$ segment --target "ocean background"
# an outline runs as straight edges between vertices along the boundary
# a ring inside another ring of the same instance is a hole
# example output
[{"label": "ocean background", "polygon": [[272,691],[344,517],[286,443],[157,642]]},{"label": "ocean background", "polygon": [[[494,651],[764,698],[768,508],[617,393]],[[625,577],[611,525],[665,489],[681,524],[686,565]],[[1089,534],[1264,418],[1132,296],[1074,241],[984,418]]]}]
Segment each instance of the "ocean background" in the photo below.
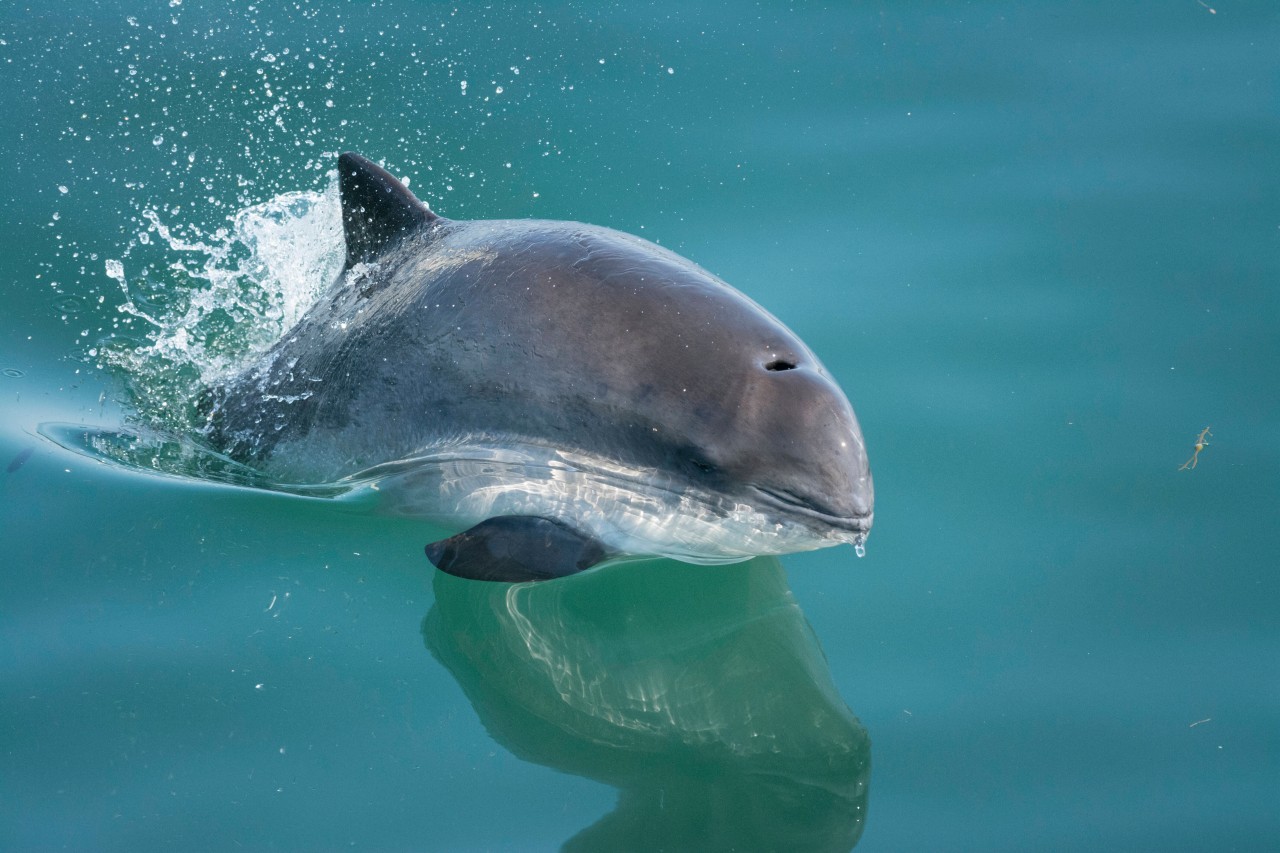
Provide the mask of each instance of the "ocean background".
[{"label": "ocean background", "polygon": [[[1139,2],[556,3],[78,1],[0,4],[0,224],[0,850],[850,850],[1274,850],[1280,847],[1280,9],[1272,0]],[[532,587],[468,584],[435,574],[421,548],[440,532],[351,502],[243,488],[206,477],[186,446],[153,438],[181,431],[188,391],[285,327],[327,281],[333,254],[331,171],[344,149],[381,161],[444,217],[575,219],[638,234],[691,258],[760,302],[806,340],[849,394],[866,436],[879,501],[865,559],[848,547],[712,569],[651,560]],[[1180,470],[1206,426],[1213,432],[1194,469]]]}]

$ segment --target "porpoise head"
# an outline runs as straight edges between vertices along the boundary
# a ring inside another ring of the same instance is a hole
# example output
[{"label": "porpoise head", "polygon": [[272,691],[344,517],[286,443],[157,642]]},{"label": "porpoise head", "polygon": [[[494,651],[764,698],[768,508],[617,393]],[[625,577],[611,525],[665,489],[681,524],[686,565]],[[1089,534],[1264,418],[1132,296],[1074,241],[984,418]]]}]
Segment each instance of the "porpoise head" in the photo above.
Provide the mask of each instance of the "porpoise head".
[{"label": "porpoise head", "polygon": [[873,518],[873,483],[860,426],[846,397],[814,356],[793,350],[781,357],[775,348],[766,354],[757,351],[742,353],[758,376],[745,389],[733,428],[711,445],[728,480],[744,484],[766,506],[788,513],[796,513],[850,534],[849,541],[861,542],[870,529]]},{"label": "porpoise head", "polygon": [[[598,229],[576,238],[587,256],[575,268],[589,279],[608,283],[609,300],[589,305],[590,315],[573,318],[585,331],[574,337],[573,352],[564,353],[566,382],[579,381],[584,374],[603,378],[611,408],[634,410],[635,440],[648,446],[619,448],[643,463],[682,473],[696,488],[829,532],[838,540],[861,543],[873,521],[873,483],[861,429],[847,397],[815,355],[794,333],[756,303],[688,260],[630,235]],[[600,352],[610,353],[606,363],[597,363]],[[607,339],[591,330],[609,330]]]}]

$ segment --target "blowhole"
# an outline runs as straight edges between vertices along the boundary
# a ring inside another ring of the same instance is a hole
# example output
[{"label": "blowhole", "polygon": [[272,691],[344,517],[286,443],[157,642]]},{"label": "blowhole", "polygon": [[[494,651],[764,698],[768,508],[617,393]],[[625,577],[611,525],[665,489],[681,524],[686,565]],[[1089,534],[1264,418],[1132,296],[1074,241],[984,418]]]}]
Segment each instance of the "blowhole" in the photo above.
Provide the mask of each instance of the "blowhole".
[{"label": "blowhole", "polygon": [[773,371],[785,371],[797,368],[797,363],[783,359],[774,359],[764,365],[766,370]]}]

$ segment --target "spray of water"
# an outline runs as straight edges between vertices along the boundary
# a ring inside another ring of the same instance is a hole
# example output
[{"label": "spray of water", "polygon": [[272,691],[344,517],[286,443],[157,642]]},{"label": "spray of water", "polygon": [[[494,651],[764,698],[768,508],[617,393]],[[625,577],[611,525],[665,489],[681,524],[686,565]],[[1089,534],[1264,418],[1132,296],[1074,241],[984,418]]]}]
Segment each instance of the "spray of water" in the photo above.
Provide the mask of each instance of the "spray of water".
[{"label": "spray of water", "polygon": [[140,425],[169,434],[192,434],[202,426],[195,406],[204,389],[244,368],[288,331],[331,284],[341,270],[343,254],[340,208],[335,177],[324,192],[289,192],[238,211],[225,226],[206,234],[199,227],[168,224],[153,209],[142,212],[147,225],[122,258],[105,260],[105,272],[122,291],[120,330],[111,334],[95,352],[101,366],[119,377]]}]

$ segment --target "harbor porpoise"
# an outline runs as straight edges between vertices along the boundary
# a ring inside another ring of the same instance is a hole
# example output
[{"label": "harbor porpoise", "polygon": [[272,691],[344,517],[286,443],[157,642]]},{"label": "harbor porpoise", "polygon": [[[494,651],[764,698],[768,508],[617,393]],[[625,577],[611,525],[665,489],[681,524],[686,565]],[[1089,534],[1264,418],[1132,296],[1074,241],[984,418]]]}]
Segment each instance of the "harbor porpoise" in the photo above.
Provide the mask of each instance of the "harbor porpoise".
[{"label": "harbor porpoise", "polygon": [[440,569],[464,577],[515,582],[564,576],[621,555],[658,555],[696,563],[726,562],[848,543],[861,547],[873,519],[873,486],[860,426],[844,393],[799,338],[754,301],[688,260],[635,236],[575,222],[530,220],[454,221],[436,215],[387,170],[348,152],[337,161],[347,263],[332,287],[258,363],[209,393],[207,437],[218,449],[287,483],[375,482],[391,510],[431,519],[465,532],[427,546],[427,557]]}]

